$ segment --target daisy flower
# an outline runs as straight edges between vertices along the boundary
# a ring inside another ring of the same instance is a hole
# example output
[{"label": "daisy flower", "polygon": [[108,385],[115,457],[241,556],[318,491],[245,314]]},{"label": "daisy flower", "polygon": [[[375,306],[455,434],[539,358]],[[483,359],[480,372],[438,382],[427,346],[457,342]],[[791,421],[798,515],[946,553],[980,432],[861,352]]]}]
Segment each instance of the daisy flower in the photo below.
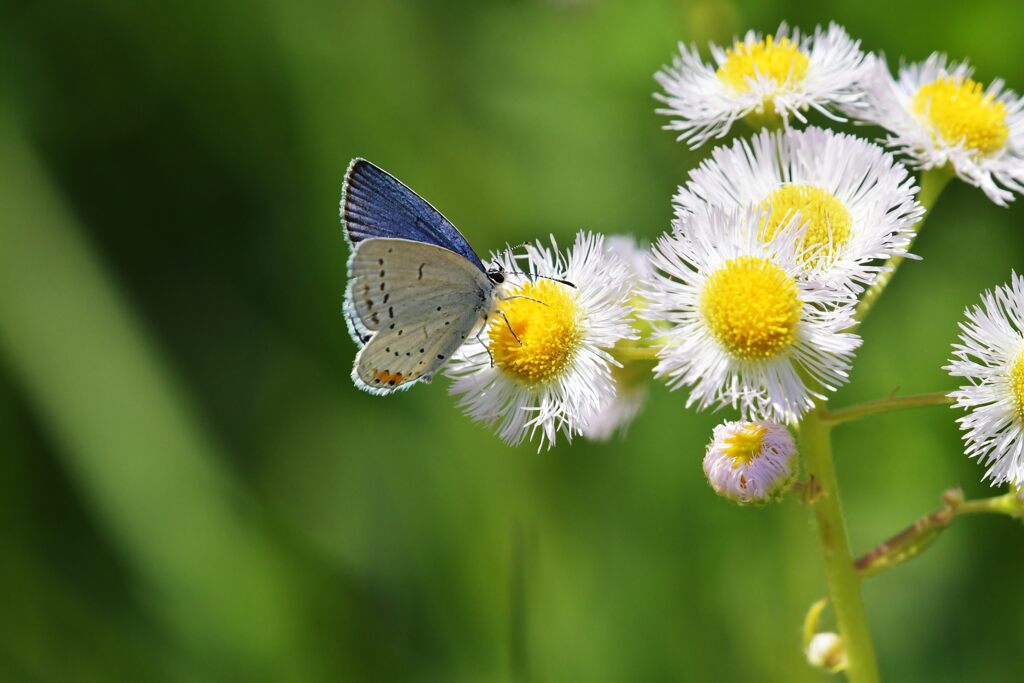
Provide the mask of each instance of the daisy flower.
[{"label": "daisy flower", "polygon": [[831,23],[827,30],[816,28],[813,35],[803,35],[797,30],[792,31],[783,23],[775,34],[764,37],[752,31],[726,49],[710,45],[715,64],[710,66],[702,61],[696,48],[681,43],[671,66],[665,67],[654,76],[665,92],[654,95],[667,106],[656,111],[674,118],[666,129],[679,131],[678,139],[697,147],[711,138],[724,136],[736,120],[744,118],[756,126],[781,123],[788,125],[790,117],[805,123],[804,113],[811,107],[834,119],[828,108],[852,104],[860,95],[859,83],[865,76],[873,59],[860,50],[859,41],[853,41],[841,27]]},{"label": "daisy flower", "polygon": [[[526,247],[525,268],[531,275],[565,279],[573,285],[539,277],[523,276],[521,284],[507,286],[500,297],[499,310],[492,314],[481,333],[482,344],[469,343],[453,358],[446,371],[455,380],[449,392],[458,397],[458,404],[474,419],[496,427],[500,436],[512,446],[539,433],[541,448],[552,446],[559,432],[569,439],[579,434],[609,403],[616,392],[611,370],[617,365],[610,352],[617,342],[639,336],[631,324],[630,290],[627,265],[607,250],[602,236],[580,232],[565,256],[559,254],[553,239],[551,250],[539,243]],[[517,271],[521,263],[508,251],[493,257],[509,272]]]},{"label": "daisy flower", "polygon": [[914,198],[918,188],[909,172],[881,148],[860,138],[812,127],[802,131],[762,132],[748,141],[742,140],[715,149],[710,157],[689,173],[689,180],[674,197],[677,220],[685,220],[708,204],[728,210],[753,206],[769,212],[761,229],[769,237],[797,215],[806,233],[800,246],[802,265],[817,277],[855,290],[871,285],[885,260],[895,255],[904,256],[913,236],[912,228],[924,212]]},{"label": "daisy flower", "polygon": [[747,422],[725,422],[714,428],[712,440],[707,449],[703,464],[704,471],[710,485],[718,495],[740,504],[763,503],[778,499],[789,490],[797,476],[797,449],[789,430],[783,426],[769,421]]},{"label": "daisy flower", "polygon": [[[623,432],[641,410],[646,402],[649,371],[648,363],[633,360],[611,368],[615,387],[613,399],[606,402],[604,408],[589,421],[582,431],[584,437],[593,441],[607,441],[617,432]],[[605,240],[605,248],[626,265],[628,285],[635,318],[637,309],[644,306],[641,286],[653,272],[648,249],[641,247],[633,236],[625,235],[612,235]],[[624,339],[616,347],[624,347],[630,343]],[[634,324],[641,322],[634,319]]]},{"label": "daisy flower", "polygon": [[828,391],[845,382],[859,336],[846,331],[853,326],[853,297],[806,277],[795,245],[804,239],[804,230],[792,222],[767,239],[760,239],[765,212],[753,210],[727,212],[710,206],[658,240],[651,257],[658,272],[648,286],[651,320],[667,324],[655,371],[671,388],[692,387],[686,405],[739,407],[743,416],[753,416],[784,422],[794,422]]},{"label": "daisy flower", "polygon": [[1019,490],[1024,483],[1024,278],[1013,272],[1010,283],[983,294],[981,306],[973,306],[965,311],[966,322],[961,323],[960,343],[954,345],[953,357],[945,368],[952,376],[966,378],[969,382],[950,394],[955,401],[955,406],[969,411],[967,415],[958,419],[967,445],[966,454],[989,467],[982,479],[991,479],[994,485],[1008,483]]},{"label": "daisy flower", "polygon": [[898,79],[894,79],[882,61],[878,60],[865,84],[865,97],[859,102],[846,107],[848,114],[888,129],[887,143],[908,157],[914,166],[923,170],[950,166],[962,180],[978,187],[996,204],[1004,206],[1013,199],[1013,192],[1022,192],[1024,179],[1024,105],[1015,92],[1005,89],[1002,80],[993,81],[987,88],[971,78],[972,70],[966,63],[947,62],[946,55],[935,53],[923,62],[900,67]]}]

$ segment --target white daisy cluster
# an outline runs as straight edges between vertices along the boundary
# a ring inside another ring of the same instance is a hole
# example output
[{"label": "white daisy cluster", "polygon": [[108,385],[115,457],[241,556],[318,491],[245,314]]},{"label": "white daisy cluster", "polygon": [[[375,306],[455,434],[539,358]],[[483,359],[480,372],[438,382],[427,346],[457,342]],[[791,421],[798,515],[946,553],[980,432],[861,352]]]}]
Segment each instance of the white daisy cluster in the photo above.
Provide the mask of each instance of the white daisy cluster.
[{"label": "white daisy cluster", "polygon": [[[870,306],[908,251],[925,212],[914,177],[892,155],[866,140],[817,128],[795,129],[812,109],[833,119],[838,113],[887,130],[884,143],[916,170],[931,172],[922,201],[933,203],[947,177],[955,176],[981,189],[994,203],[1005,205],[1024,189],[1024,101],[997,79],[986,85],[974,80],[971,68],[937,53],[920,63],[902,66],[894,79],[882,57],[866,53],[837,25],[802,35],[783,26],[772,36],[750,32],[727,48],[711,45],[712,64],[704,63],[695,48],[682,45],[673,63],[654,76],[664,91],[656,94],[671,122],[666,126],[694,148],[729,131],[738,119],[762,131],[716,149],[690,175],[674,197],[675,219],[671,232],[657,241],[652,258],[657,270],[647,287],[648,315],[659,330],[657,374],[673,388],[689,387],[688,406],[737,408],[743,419],[795,423],[846,378],[857,339],[852,305]],[[983,297],[983,305],[970,310],[948,371],[971,382],[951,395],[970,414],[960,419],[970,455],[989,465],[988,479],[1024,488],[1024,310],[1021,279],[1014,274],[1011,284]]]},{"label": "white daisy cluster", "polygon": [[654,96],[666,105],[656,111],[672,118],[666,129],[678,131],[678,138],[696,148],[711,139],[724,137],[740,119],[754,128],[789,128],[795,122],[805,124],[812,109],[834,120],[844,120],[840,115],[889,130],[885,142],[918,169],[949,169],[966,182],[982,189],[996,204],[1005,205],[1024,189],[1024,102],[998,78],[986,86],[972,78],[972,71],[966,62],[950,62],[945,55],[936,52],[923,62],[902,66],[894,79],[882,57],[866,52],[835,23],[805,35],[782,24],[776,32],[766,36],[750,31],[730,47],[709,46],[714,64],[703,62],[696,47],[682,44],[672,63],[654,75],[662,90]]},{"label": "white daisy cluster", "polygon": [[[938,54],[891,77],[882,58],[867,53],[835,24],[806,34],[783,25],[771,36],[750,32],[726,48],[711,46],[712,64],[703,63],[695,48],[682,45],[672,64],[656,74],[670,128],[694,147],[727,133],[738,119],[762,130],[714,149],[685,179],[673,198],[674,217],[670,229],[647,250],[627,235],[605,238],[581,232],[565,255],[538,242],[517,257],[509,250],[494,257],[511,275],[476,341],[470,339],[447,368],[460,404],[474,419],[492,425],[511,445],[537,435],[542,448],[577,435],[601,442],[624,430],[643,407],[650,372],[673,389],[686,389],[688,407],[737,410],[739,420],[720,424],[707,451],[704,470],[717,493],[739,502],[763,502],[781,496],[796,477],[796,452],[789,431],[848,379],[859,336],[857,306],[869,306],[908,252],[925,213],[916,177],[889,152],[862,138],[803,124],[812,110],[836,120],[838,113],[888,128],[887,144],[916,170],[944,169],[983,189],[996,203],[1005,204],[1024,186],[1024,104],[998,80],[986,88],[971,79],[971,70]],[[971,413],[961,419],[970,455],[990,465],[988,478],[1024,487],[1024,284],[1015,274],[1010,285],[985,296],[982,307],[970,310],[949,371],[971,383],[951,395]]]}]

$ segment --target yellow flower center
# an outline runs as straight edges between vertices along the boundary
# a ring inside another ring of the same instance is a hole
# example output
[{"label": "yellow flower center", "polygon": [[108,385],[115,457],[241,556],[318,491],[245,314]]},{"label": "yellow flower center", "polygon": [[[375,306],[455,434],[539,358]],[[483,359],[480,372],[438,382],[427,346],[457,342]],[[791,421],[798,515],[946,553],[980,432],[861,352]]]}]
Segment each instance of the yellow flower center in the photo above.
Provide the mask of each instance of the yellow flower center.
[{"label": "yellow flower center", "polygon": [[1006,117],[1006,105],[991,94],[986,94],[981,84],[969,78],[946,76],[920,87],[912,102],[914,112],[932,126],[933,133],[949,144],[956,145],[961,143],[969,150],[985,155],[997,152],[1005,146],[1009,133]]},{"label": "yellow flower center", "polygon": [[716,71],[717,77],[740,93],[750,91],[750,80],[764,77],[773,80],[779,85],[799,82],[804,78],[809,64],[809,58],[787,37],[782,37],[777,41],[770,35],[756,43],[736,42],[732,48],[726,50],[726,60]]},{"label": "yellow flower center", "polygon": [[851,229],[851,216],[844,204],[826,190],[809,185],[795,184],[786,184],[775,190],[759,204],[760,209],[770,209],[770,214],[761,224],[761,239],[768,240],[773,238],[783,226],[787,225],[795,213],[799,211],[802,224],[806,225],[806,232],[801,245],[802,259],[806,262],[816,262],[823,257],[828,261],[833,260],[837,250],[849,241]]},{"label": "yellow flower center", "polygon": [[496,366],[509,376],[530,385],[541,384],[560,375],[569,367],[582,338],[581,314],[570,289],[565,285],[546,280],[530,281],[511,292],[510,296],[518,297],[502,303],[501,308],[508,320],[499,315],[490,325],[488,335],[490,341],[489,348]]},{"label": "yellow flower center", "polygon": [[744,256],[727,261],[721,268],[710,275],[702,293],[701,311],[713,335],[732,356],[745,360],[764,360],[774,358],[788,349],[795,343],[802,310],[796,282],[777,265],[763,258]]},{"label": "yellow flower center", "polygon": [[1010,382],[1011,392],[1018,419],[1024,424],[1024,351],[1015,361],[1010,373]]},{"label": "yellow flower center", "polygon": [[733,469],[748,465],[757,457],[761,450],[763,442],[763,438],[767,431],[766,427],[753,423],[749,423],[743,427],[735,434],[725,439],[725,454],[733,459]]}]

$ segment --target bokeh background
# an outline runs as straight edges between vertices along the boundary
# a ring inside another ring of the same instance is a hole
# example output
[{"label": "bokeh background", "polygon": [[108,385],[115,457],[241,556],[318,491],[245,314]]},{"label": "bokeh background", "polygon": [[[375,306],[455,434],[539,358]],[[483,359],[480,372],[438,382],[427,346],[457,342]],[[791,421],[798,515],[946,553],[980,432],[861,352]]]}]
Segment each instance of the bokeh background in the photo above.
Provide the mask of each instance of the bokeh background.
[{"label": "bokeh background", "polygon": [[[354,350],[340,314],[347,254],[337,217],[341,177],[350,157],[364,155],[400,176],[454,219],[480,252],[551,233],[565,241],[579,228],[653,238],[669,225],[671,192],[700,157],[674,141],[654,112],[652,73],[671,57],[677,41],[727,41],[739,31],[839,21],[870,50],[919,60],[938,48],[973,60],[979,77],[1024,89],[1024,5],[1012,2],[963,2],[948,12],[931,2],[412,1],[127,2],[123,0],[4,0],[0,5],[0,434],[0,679],[15,681],[816,681],[825,679],[801,661],[799,631],[804,611],[825,589],[810,512],[794,500],[764,509],[740,509],[713,496],[699,465],[715,416],[686,412],[682,396],[653,385],[649,405],[625,438],[601,446],[578,442],[538,454],[530,444],[513,450],[457,412],[442,380],[384,400],[356,391],[348,379]],[[1001,517],[958,520],[926,555],[866,583],[865,592],[884,677],[891,681],[1019,681],[1024,624],[1024,528]],[[1024,207],[997,208],[975,189],[955,183],[942,198],[916,248],[925,260],[908,263],[866,324],[853,380],[832,403],[952,387],[942,369],[963,308],[1024,264]],[[854,550],[860,553],[937,504],[942,489],[961,482],[970,495],[986,495],[980,468],[963,457],[951,412],[936,408],[883,417],[837,432],[837,459]]]}]

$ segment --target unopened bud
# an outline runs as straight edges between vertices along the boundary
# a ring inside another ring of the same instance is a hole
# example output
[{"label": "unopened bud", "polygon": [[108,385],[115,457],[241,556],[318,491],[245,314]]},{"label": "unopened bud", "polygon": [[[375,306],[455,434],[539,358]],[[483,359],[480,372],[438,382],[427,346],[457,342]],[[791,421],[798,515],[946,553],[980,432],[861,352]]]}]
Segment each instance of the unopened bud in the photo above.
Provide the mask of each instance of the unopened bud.
[{"label": "unopened bud", "polygon": [[846,668],[847,662],[845,649],[839,635],[833,632],[819,632],[812,637],[806,649],[806,656],[808,661],[812,666],[826,670],[832,673],[839,672]]}]

